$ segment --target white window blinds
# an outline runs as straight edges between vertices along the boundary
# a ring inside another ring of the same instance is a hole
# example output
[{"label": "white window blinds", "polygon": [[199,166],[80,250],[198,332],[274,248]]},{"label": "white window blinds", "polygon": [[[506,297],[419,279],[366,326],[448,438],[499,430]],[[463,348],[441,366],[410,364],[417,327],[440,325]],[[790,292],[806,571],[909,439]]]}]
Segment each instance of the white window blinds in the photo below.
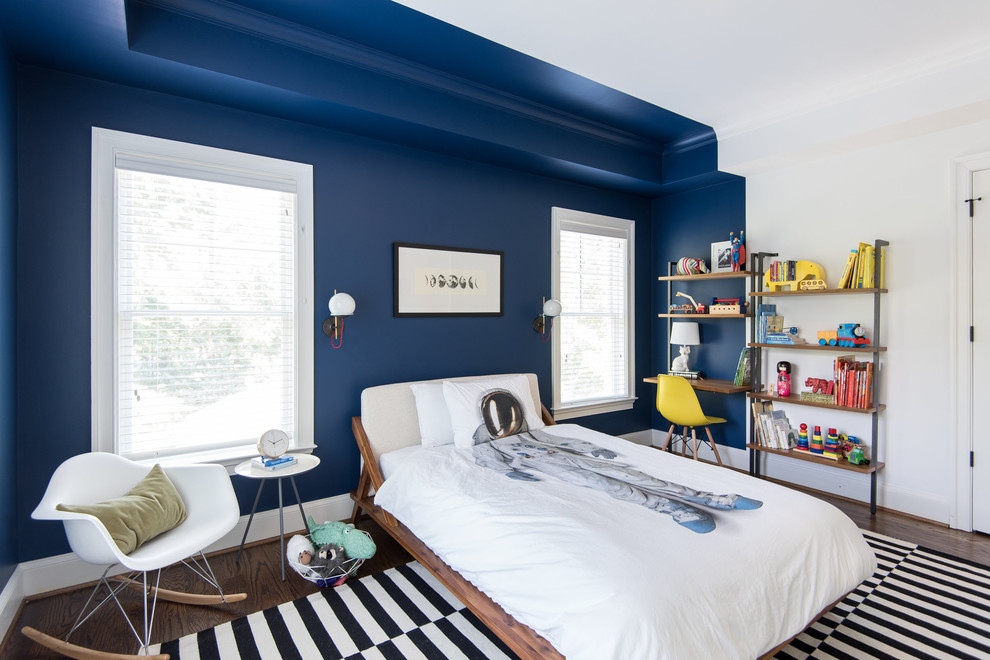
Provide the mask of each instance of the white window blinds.
[{"label": "white window blinds", "polygon": [[[560,409],[600,406],[604,402],[628,401],[632,399],[632,284],[631,279],[633,224],[629,221],[555,208],[555,292],[562,305],[562,313],[557,325],[558,336],[555,345],[555,413]],[[605,410],[584,410],[585,415]]]},{"label": "white window blinds", "polygon": [[312,447],[312,171],[311,166],[94,128],[94,450],[111,451],[135,460],[183,455],[184,460],[236,460],[252,454],[260,434],[272,428],[287,432],[295,449]]},{"label": "white window blinds", "polygon": [[118,213],[117,258],[118,378],[118,438],[120,454],[136,458],[241,444],[257,437],[266,429],[277,428],[293,434],[294,257],[295,195],[291,193],[117,168],[116,172]]},{"label": "white window blinds", "polygon": [[626,239],[571,231],[562,231],[560,237],[561,264],[560,279],[562,312],[560,320],[561,348],[561,399],[564,404],[628,395],[625,364],[626,310]]}]

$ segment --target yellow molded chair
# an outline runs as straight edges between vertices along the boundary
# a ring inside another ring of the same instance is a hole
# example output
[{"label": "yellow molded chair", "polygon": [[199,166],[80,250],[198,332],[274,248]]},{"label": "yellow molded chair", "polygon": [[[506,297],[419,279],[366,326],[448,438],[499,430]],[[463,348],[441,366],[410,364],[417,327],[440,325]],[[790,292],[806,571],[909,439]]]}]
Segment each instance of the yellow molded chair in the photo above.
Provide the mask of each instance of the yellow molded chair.
[{"label": "yellow molded chair", "polygon": [[683,427],[681,455],[685,455],[688,427],[691,431],[693,459],[698,460],[696,427],[703,427],[707,435],[707,440],[713,451],[718,465],[722,465],[718,452],[709,428],[713,424],[724,423],[727,419],[704,415],[694,389],[686,379],[676,376],[661,374],[658,377],[657,408],[661,415],[671,423],[667,436],[662,446],[662,450],[667,450],[676,426]]}]

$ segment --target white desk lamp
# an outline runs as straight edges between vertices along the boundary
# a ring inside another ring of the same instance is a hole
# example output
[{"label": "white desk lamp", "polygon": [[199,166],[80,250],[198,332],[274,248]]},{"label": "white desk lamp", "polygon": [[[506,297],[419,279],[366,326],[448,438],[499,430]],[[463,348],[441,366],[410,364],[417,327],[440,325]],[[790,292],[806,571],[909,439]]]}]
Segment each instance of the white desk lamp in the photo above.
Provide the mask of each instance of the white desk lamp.
[{"label": "white desk lamp", "polygon": [[680,345],[679,356],[672,361],[671,366],[671,371],[675,372],[679,371],[684,372],[690,371],[688,363],[688,359],[691,351],[690,346],[696,345],[700,345],[699,330],[699,326],[697,322],[673,322],[672,324],[669,343],[673,345]]}]

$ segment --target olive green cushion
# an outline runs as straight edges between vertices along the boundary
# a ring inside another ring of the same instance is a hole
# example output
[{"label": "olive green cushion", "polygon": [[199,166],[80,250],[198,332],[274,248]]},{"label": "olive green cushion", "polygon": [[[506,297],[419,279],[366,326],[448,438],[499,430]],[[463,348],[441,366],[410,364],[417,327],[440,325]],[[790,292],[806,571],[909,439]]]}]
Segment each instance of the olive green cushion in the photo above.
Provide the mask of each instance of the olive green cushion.
[{"label": "olive green cushion", "polygon": [[70,505],[58,504],[56,508],[61,511],[93,515],[100,520],[123,554],[129,554],[149,540],[181,524],[187,517],[186,508],[177,490],[160,465],[156,464],[147,475],[124,496],[92,505]]}]

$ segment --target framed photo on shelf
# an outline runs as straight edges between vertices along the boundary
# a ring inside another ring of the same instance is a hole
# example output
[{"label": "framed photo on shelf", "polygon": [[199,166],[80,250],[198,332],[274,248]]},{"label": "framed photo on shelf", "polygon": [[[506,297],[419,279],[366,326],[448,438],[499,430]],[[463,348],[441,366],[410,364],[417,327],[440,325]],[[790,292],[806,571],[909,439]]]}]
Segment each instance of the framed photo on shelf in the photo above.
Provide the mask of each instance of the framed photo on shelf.
[{"label": "framed photo on shelf", "polygon": [[711,265],[710,272],[714,273],[725,272],[730,272],[733,270],[732,257],[732,245],[731,240],[711,243]]},{"label": "framed photo on shelf", "polygon": [[446,316],[501,316],[503,312],[503,270],[504,252],[497,251],[399,243],[394,243],[394,317],[411,316],[429,317]]}]

